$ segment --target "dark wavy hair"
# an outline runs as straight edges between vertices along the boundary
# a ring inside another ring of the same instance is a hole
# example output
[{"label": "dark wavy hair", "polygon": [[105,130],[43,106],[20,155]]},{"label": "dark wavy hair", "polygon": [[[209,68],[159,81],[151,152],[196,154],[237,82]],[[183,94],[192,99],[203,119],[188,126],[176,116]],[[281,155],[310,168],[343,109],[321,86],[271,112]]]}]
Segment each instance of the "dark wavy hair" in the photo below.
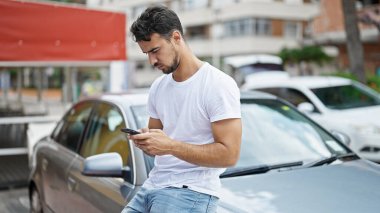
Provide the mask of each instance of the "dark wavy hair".
[{"label": "dark wavy hair", "polygon": [[171,35],[173,31],[178,30],[183,37],[183,29],[180,21],[176,13],[166,7],[162,6],[154,6],[146,9],[131,26],[130,31],[134,37],[135,42],[144,41],[150,41],[152,33],[157,33],[165,39],[170,40]]}]

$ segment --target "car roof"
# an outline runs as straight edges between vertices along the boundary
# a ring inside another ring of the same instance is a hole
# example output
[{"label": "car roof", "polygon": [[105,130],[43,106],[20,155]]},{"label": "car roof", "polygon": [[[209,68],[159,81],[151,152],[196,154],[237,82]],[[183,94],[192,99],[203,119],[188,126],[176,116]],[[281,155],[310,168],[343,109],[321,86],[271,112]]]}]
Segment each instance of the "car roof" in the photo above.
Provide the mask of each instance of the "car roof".
[{"label": "car roof", "polygon": [[321,88],[325,87],[346,85],[350,84],[352,80],[344,78],[333,76],[291,76],[287,73],[279,73],[275,72],[273,73],[260,73],[249,75],[247,78],[247,83],[243,87],[248,89],[251,87],[255,88],[264,86],[266,87],[291,86],[311,88]]},{"label": "car roof", "polygon": [[266,63],[277,64],[281,65],[282,63],[282,59],[279,57],[274,55],[260,54],[253,54],[251,55],[233,56],[227,57],[224,59],[225,63],[230,65],[236,68],[248,65],[260,63]]},{"label": "car roof", "polygon": [[[122,93],[106,93],[95,96],[89,97],[81,100],[100,100],[110,102],[121,105],[126,105],[130,106],[139,105],[144,105],[147,103],[148,97],[148,93],[137,93],[139,94],[133,93],[126,92]],[[242,91],[241,94],[241,99],[277,99],[277,97],[268,93],[257,91]]]},{"label": "car roof", "polygon": [[148,93],[133,93],[126,92],[122,93],[104,93],[99,95],[93,96],[83,99],[83,101],[90,100],[98,100],[110,102],[120,105],[130,105],[128,106],[135,105],[143,105],[147,103],[148,95]]},{"label": "car roof", "polygon": [[300,85],[302,85],[309,88],[316,88],[333,86],[337,86],[350,84],[350,80],[345,78],[332,76],[302,76],[298,77],[294,77],[290,78],[290,82]]}]

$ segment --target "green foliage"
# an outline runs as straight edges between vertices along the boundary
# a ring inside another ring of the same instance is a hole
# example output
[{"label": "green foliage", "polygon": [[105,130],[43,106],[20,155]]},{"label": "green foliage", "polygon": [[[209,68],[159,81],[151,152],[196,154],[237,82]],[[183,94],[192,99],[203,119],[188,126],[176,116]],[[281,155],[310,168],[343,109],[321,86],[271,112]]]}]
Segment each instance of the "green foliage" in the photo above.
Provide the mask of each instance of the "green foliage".
[{"label": "green foliage", "polygon": [[307,62],[311,63],[313,62],[319,64],[317,65],[321,65],[332,60],[332,58],[325,53],[320,46],[304,46],[300,48],[287,49],[289,48],[283,48],[278,54],[278,55],[284,62],[285,63],[294,63]]},{"label": "green foliage", "polygon": [[380,76],[372,75],[371,76],[367,76],[367,85],[379,92],[380,92]]},{"label": "green foliage", "polygon": [[[367,85],[373,89],[379,92],[380,92],[380,76],[375,75],[367,73],[366,78]],[[354,74],[350,72],[337,71],[337,72],[326,74],[326,75],[342,77],[347,78],[349,79],[358,81],[358,77]]]},{"label": "green foliage", "polygon": [[356,81],[358,80],[357,75],[356,77],[353,73],[349,72],[337,71],[337,72],[325,74],[327,75],[340,77],[347,78],[352,80],[356,80]]},{"label": "green foliage", "polygon": [[10,67],[9,72],[11,76],[16,76],[17,74],[17,68],[11,68]]}]

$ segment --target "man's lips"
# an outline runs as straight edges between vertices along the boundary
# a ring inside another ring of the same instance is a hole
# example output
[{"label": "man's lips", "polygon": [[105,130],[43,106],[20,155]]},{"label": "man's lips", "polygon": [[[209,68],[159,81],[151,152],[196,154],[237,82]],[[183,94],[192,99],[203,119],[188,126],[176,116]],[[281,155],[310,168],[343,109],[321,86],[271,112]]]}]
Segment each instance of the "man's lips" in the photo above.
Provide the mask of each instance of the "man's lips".
[{"label": "man's lips", "polygon": [[158,69],[162,70],[163,69],[163,65],[156,65],[155,67]]}]

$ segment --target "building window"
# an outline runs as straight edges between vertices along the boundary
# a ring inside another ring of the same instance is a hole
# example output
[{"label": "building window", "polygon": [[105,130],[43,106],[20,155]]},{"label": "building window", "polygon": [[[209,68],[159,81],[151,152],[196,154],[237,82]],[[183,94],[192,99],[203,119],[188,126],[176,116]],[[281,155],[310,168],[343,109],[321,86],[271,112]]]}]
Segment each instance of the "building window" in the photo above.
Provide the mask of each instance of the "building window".
[{"label": "building window", "polygon": [[271,27],[271,23],[269,19],[263,18],[258,18],[260,19],[256,19],[255,26],[255,35],[271,35],[271,31],[272,31]]},{"label": "building window", "polygon": [[271,22],[269,19],[263,18],[246,18],[242,19],[230,21],[225,22],[224,25],[225,37],[245,36],[250,35],[271,35],[272,28],[271,26]]},{"label": "building window", "polygon": [[298,38],[299,36],[299,29],[298,25],[299,26],[297,22],[291,21],[287,21],[286,23],[285,21],[284,30],[284,37],[287,38]]},{"label": "building window", "polygon": [[189,39],[195,40],[196,39],[208,39],[209,37],[209,30],[208,26],[204,25],[200,26],[194,26],[186,28],[186,37]]},{"label": "building window", "polygon": [[253,19],[247,18],[243,19],[242,19],[230,21],[225,22],[224,25],[225,36],[228,37],[243,36],[248,35],[252,35],[252,29],[253,31],[252,24]]}]

